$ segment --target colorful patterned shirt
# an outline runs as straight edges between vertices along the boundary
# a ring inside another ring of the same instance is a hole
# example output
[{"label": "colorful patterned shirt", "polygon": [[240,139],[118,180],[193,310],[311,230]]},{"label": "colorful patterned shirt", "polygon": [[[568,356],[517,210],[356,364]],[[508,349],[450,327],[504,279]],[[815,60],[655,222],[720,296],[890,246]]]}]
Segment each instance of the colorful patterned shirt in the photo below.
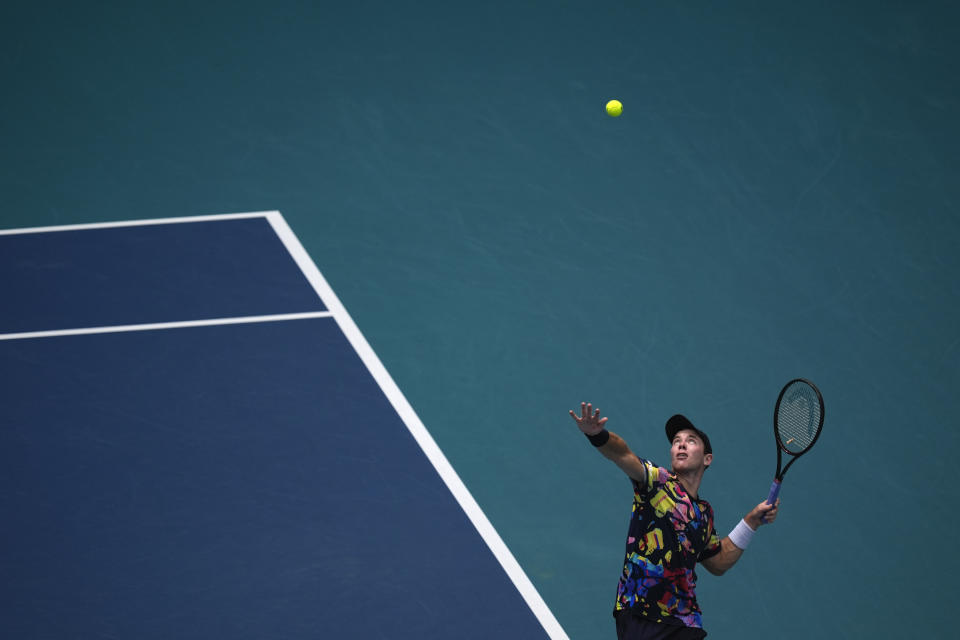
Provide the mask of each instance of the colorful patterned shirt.
[{"label": "colorful patterned shirt", "polygon": [[701,612],[695,596],[696,578],[695,564],[720,552],[720,541],[715,531],[713,510],[707,501],[692,499],[674,474],[641,458],[646,471],[646,482],[633,481],[634,493],[633,509],[628,534],[623,572],[619,582],[615,612],[626,609],[653,621],[702,628]]}]

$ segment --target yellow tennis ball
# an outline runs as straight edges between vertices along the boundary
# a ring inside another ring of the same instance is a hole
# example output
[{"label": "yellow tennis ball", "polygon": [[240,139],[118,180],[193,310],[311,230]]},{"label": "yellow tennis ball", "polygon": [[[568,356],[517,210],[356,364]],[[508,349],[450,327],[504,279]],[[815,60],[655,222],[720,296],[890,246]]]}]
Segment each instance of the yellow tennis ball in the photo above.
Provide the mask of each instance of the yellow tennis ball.
[{"label": "yellow tennis ball", "polygon": [[623,107],[620,101],[614,99],[607,102],[606,107],[606,112],[612,117],[616,117],[620,116],[623,110]]}]

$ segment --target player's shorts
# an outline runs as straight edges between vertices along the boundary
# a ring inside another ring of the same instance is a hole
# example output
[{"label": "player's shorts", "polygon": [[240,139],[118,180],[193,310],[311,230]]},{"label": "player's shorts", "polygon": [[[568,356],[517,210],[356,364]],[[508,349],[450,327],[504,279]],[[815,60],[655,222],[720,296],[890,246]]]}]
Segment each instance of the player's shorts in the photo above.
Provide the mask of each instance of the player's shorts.
[{"label": "player's shorts", "polygon": [[628,610],[621,610],[615,615],[616,621],[616,628],[618,640],[699,640],[706,637],[706,633],[703,629],[671,624],[654,622],[633,613]]}]

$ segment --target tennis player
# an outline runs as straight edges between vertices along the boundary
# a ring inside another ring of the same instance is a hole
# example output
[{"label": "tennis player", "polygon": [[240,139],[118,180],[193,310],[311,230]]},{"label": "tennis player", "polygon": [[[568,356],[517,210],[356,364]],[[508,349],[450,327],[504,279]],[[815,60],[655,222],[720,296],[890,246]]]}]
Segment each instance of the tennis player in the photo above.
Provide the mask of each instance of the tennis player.
[{"label": "tennis player", "polygon": [[775,520],[779,503],[769,506],[764,501],[752,509],[725,538],[719,540],[714,527],[714,515],[710,504],[698,496],[702,477],[714,458],[709,437],[682,415],[675,415],[667,421],[665,428],[670,447],[671,469],[665,469],[635,455],[621,437],[604,428],[608,419],[588,403],[582,403],[580,415],[570,411],[579,428],[602,455],[613,462],[633,481],[634,497],[623,569],[618,586],[614,615],[618,640],[690,640],[703,638],[707,635],[702,626],[702,616],[695,594],[697,575],[694,568],[699,561],[713,575],[722,575],[738,561],[758,527]]}]

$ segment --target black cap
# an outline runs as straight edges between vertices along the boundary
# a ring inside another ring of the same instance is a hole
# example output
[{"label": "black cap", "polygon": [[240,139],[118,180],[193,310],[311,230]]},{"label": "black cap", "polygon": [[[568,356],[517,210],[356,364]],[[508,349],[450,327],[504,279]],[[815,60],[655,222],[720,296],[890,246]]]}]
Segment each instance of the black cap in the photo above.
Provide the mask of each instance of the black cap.
[{"label": "black cap", "polygon": [[680,430],[690,430],[696,433],[702,440],[704,444],[704,454],[712,454],[712,447],[708,436],[703,432],[694,426],[690,420],[681,414],[677,414],[668,419],[665,426],[668,441],[672,443],[675,436]]}]

